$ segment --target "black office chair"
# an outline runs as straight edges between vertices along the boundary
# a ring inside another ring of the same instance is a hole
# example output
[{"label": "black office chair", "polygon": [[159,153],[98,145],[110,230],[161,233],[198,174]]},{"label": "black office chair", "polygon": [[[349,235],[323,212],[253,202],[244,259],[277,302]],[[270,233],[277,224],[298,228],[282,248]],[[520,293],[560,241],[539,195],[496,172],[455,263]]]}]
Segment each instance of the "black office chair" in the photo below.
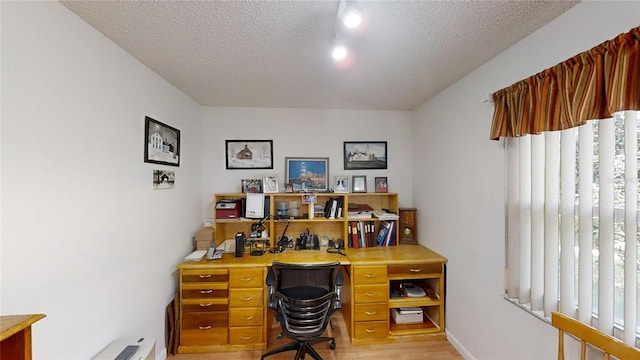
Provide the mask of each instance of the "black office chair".
[{"label": "black office chair", "polygon": [[269,288],[269,297],[268,306],[273,309],[277,320],[280,324],[285,335],[295,341],[266,352],[262,355],[261,359],[274,354],[292,350],[296,350],[295,360],[304,359],[305,353],[317,360],[323,360],[312,345],[329,340],[331,350],[336,348],[335,338],[321,336],[329,323],[331,314],[340,306],[337,302],[338,295],[337,278],[340,271],[340,266],[338,262],[326,264],[289,264],[274,262],[267,276],[267,284]]}]

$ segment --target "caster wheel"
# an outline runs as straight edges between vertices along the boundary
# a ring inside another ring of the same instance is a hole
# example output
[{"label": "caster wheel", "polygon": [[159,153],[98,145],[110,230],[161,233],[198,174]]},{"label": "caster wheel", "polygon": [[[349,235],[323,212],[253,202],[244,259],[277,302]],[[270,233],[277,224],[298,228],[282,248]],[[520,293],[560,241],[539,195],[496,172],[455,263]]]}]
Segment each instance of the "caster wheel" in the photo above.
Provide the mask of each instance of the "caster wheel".
[{"label": "caster wheel", "polygon": [[335,341],[331,341],[330,344],[330,349],[333,350],[336,348],[336,344]]}]

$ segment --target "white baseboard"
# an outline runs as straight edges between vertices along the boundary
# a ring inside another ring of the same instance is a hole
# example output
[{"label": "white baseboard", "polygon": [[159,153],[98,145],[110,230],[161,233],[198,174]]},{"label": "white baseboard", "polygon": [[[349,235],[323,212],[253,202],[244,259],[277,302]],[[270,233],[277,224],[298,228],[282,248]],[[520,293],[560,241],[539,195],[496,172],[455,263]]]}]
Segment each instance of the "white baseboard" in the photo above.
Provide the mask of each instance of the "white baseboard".
[{"label": "white baseboard", "polygon": [[446,332],[447,339],[453,346],[463,357],[466,360],[475,360],[475,359],[467,350],[449,331],[445,329],[445,334]]}]

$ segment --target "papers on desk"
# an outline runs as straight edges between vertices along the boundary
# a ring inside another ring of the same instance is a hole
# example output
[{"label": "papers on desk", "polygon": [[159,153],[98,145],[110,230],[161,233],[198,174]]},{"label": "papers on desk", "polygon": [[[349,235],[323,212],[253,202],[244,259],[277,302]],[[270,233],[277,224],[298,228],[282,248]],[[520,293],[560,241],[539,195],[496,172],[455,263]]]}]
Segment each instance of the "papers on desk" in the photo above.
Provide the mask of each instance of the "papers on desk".
[{"label": "papers on desk", "polygon": [[186,261],[199,261],[205,257],[207,250],[196,250],[188,255],[183,259]]}]

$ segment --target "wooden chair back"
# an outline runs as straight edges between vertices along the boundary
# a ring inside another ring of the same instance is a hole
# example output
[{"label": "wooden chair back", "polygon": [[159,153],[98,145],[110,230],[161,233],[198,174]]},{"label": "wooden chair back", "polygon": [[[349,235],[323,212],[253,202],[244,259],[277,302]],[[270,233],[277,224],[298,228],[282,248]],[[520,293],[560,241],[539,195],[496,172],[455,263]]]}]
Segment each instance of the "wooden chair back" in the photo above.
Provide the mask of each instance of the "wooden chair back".
[{"label": "wooden chair back", "polygon": [[610,360],[612,356],[620,360],[633,359],[640,359],[640,349],[636,348],[625,343],[614,337],[604,333],[592,327],[570,317],[560,313],[552,312],[551,322],[554,327],[558,328],[559,332],[558,353],[558,360],[564,360],[564,334],[567,333],[572,335],[578,339],[581,343],[581,351],[580,360],[586,360],[586,355],[587,343],[601,350],[604,354],[604,360]]}]

